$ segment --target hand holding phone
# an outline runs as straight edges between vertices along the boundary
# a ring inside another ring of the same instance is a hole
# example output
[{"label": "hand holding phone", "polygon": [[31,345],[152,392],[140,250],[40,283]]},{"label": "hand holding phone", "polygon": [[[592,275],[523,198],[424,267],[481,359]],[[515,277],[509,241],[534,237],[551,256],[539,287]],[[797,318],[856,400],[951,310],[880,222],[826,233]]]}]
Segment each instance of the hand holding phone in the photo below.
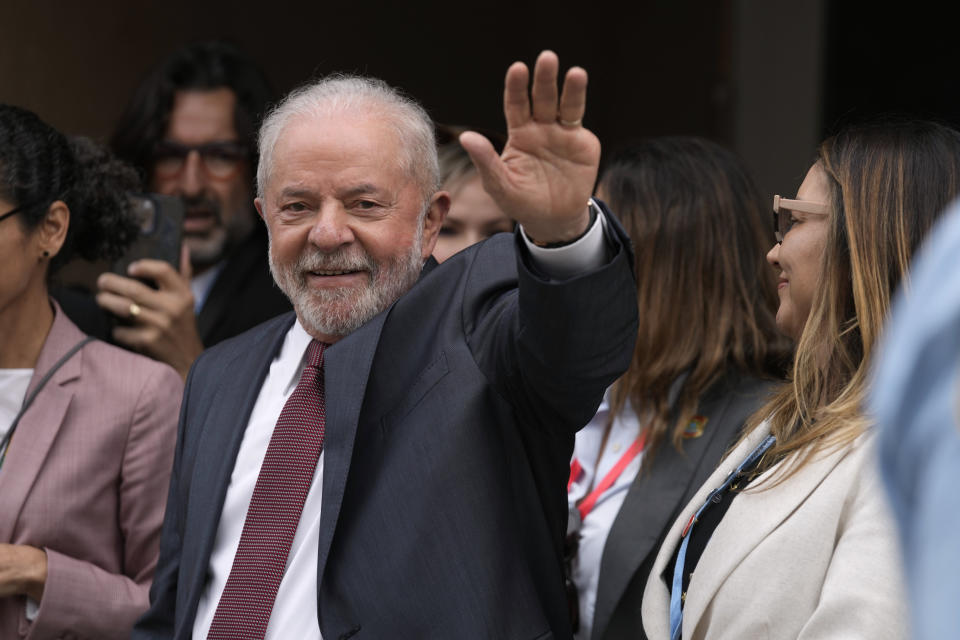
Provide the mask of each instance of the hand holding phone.
[{"label": "hand holding phone", "polygon": [[130,264],[145,258],[165,261],[176,269],[180,265],[181,242],[181,232],[185,211],[183,202],[180,198],[156,194],[139,194],[131,196],[134,214],[138,222],[140,231],[138,237],[123,256],[115,262],[110,271],[122,275],[127,275]]},{"label": "hand holding phone", "polygon": [[[193,362],[204,349],[197,330],[193,296],[190,284],[192,274],[188,250],[180,245],[180,228],[184,208],[178,199],[152,195],[148,203],[154,207],[144,206],[144,232],[132,251],[114,266],[113,271],[101,274],[98,279],[97,304],[119,319],[111,334],[118,343],[172,365],[185,378]],[[178,208],[171,204],[164,205],[163,200],[176,200]],[[172,255],[175,246],[177,254]]]}]

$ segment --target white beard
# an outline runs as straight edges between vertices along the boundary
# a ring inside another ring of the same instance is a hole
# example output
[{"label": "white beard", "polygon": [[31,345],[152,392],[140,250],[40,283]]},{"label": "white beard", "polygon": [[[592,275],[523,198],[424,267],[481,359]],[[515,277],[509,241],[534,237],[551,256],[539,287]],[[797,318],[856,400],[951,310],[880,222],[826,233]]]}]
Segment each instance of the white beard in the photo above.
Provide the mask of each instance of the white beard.
[{"label": "white beard", "polygon": [[[271,240],[269,263],[272,276],[279,287],[287,296],[308,333],[332,336],[344,336],[354,331],[385,309],[414,285],[422,269],[422,237],[417,233],[409,252],[405,255],[381,264],[376,262],[358,244],[351,250],[343,249],[330,253],[315,251],[302,254],[293,265],[280,265],[274,259]],[[352,271],[365,270],[370,276],[365,286],[324,290],[311,289],[306,276],[312,271]]]}]

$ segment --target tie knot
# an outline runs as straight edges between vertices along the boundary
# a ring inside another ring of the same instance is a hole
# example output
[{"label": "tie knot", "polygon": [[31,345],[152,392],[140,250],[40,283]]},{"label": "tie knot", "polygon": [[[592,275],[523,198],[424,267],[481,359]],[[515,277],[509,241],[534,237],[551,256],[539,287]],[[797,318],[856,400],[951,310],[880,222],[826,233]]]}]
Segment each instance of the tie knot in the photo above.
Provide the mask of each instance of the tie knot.
[{"label": "tie knot", "polygon": [[322,368],[324,351],[330,345],[327,343],[319,341],[315,339],[309,343],[307,350],[307,358],[306,367]]}]

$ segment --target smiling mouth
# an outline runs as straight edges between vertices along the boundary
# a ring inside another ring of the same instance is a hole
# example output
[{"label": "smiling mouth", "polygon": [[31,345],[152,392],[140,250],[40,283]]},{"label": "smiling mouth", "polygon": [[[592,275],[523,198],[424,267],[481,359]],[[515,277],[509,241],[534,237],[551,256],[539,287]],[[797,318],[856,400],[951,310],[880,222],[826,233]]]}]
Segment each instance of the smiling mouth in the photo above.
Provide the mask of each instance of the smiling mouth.
[{"label": "smiling mouth", "polygon": [[324,277],[329,276],[350,275],[348,274],[361,273],[357,270],[326,270],[324,271],[311,271],[309,272],[311,275]]}]

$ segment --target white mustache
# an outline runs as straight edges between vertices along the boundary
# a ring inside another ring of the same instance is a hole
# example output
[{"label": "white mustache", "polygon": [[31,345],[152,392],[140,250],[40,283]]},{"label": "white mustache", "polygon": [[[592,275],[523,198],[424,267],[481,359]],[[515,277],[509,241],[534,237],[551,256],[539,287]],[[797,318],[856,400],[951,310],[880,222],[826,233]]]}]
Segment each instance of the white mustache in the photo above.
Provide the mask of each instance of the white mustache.
[{"label": "white mustache", "polygon": [[342,251],[331,254],[316,253],[300,256],[295,267],[296,272],[317,272],[322,271],[326,272],[339,271],[367,271],[375,275],[378,265],[369,256],[362,254],[356,254],[350,255]]}]

